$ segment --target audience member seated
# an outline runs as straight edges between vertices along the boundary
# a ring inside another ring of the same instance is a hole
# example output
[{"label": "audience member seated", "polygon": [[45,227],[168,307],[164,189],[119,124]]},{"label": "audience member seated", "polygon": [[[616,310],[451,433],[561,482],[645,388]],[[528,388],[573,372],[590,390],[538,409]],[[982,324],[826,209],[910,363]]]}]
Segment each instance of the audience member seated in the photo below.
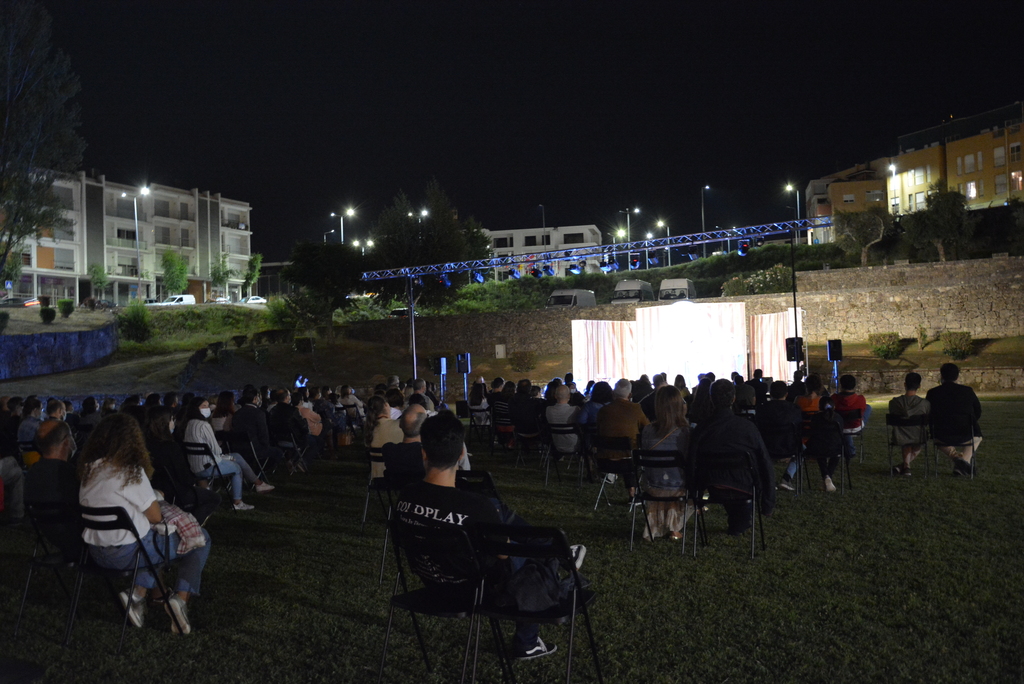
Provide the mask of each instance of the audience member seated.
[{"label": "audience member seated", "polygon": [[[776,381],[770,384],[769,392],[771,399],[757,409],[756,423],[763,437],[774,428],[781,426],[789,426],[797,437],[796,450],[802,448],[799,438],[803,421],[803,412],[787,399],[788,387],[784,381]],[[765,441],[770,455],[782,454],[792,449],[791,438],[783,431],[774,436],[776,441]],[[793,478],[799,464],[795,458],[789,460],[786,470],[778,486],[782,489],[794,491]]]},{"label": "audience member seated", "polygon": [[308,434],[317,438],[317,453],[319,453],[323,446],[323,440],[321,436],[324,428],[322,418],[311,409],[312,403],[298,391],[291,394],[291,404],[296,407],[300,416],[306,421]]},{"label": "audience member seated", "polygon": [[[114,414],[103,419],[90,437],[80,458],[79,473],[81,482],[80,503],[88,507],[122,507],[127,511],[146,550],[156,564],[164,560],[164,542],[158,542],[151,526],[163,522],[163,517],[157,497],[147,477],[147,472],[152,469],[141,430],[134,419],[125,414]],[[167,560],[177,560],[176,592],[164,607],[177,621],[183,635],[191,632],[187,606],[191,597],[200,593],[201,577],[211,546],[209,534],[201,529],[205,544],[178,555],[180,536],[176,531],[170,534]],[[101,566],[116,569],[131,569],[135,560],[136,544],[132,535],[124,530],[84,530],[83,537],[93,560]],[[140,566],[133,591],[120,593],[121,601],[135,627],[143,627],[147,591],[156,587],[156,578],[144,567]],[[172,618],[172,631],[179,632]]]},{"label": "audience member seated", "polygon": [[711,385],[714,381],[710,374],[707,374],[698,380],[698,384],[694,391],[693,398],[689,406],[688,413],[688,418],[692,427],[698,426],[701,422],[710,418],[714,410],[711,400],[710,391]]},{"label": "audience member seated", "polygon": [[46,405],[46,419],[60,420],[61,421],[65,420],[67,412],[63,400],[55,398],[51,398]]},{"label": "audience member seated", "polygon": [[515,431],[521,436],[527,438],[538,438],[542,430],[542,416],[545,405],[542,399],[531,397],[531,391],[533,387],[531,381],[527,379],[520,379],[517,384],[515,393],[508,403],[510,417],[515,427]]},{"label": "audience member seated", "polygon": [[[481,425],[489,425],[490,421],[489,403],[487,397],[486,386],[482,378],[478,381],[473,383],[468,399],[468,404],[474,424]],[[481,413],[471,413],[476,411],[481,411]]]},{"label": "audience member seated", "polygon": [[74,454],[76,447],[70,428],[66,423],[54,419],[42,422],[36,436],[36,441],[42,457],[28,471],[24,479],[24,498],[27,503],[63,504],[68,507],[62,523],[44,524],[40,531],[61,553],[66,562],[77,562],[81,554],[82,538],[81,518],[77,510],[79,499],[79,482],[73,466],[67,460]]},{"label": "audience member seated", "polygon": [[241,405],[232,416],[232,432],[246,433],[258,459],[267,462],[272,467],[284,460],[284,454],[279,448],[271,444],[269,433],[267,414],[262,411],[259,405],[261,400],[259,392],[255,387],[249,386],[241,393]]},{"label": "audience member seated", "polygon": [[21,414],[22,418],[18,426],[17,435],[17,441],[20,443],[33,442],[36,432],[41,422],[42,406],[40,400],[34,397],[30,397],[25,400],[23,405]]},{"label": "audience member seated", "polygon": [[652,384],[650,379],[646,374],[642,374],[638,380],[631,382],[631,394],[634,402],[639,402],[645,397],[653,392]]},{"label": "audience member seated", "polygon": [[194,475],[200,480],[209,480],[216,476],[218,468],[223,476],[231,478],[231,494],[235,510],[251,510],[253,506],[242,501],[242,477],[255,484],[257,493],[271,492],[274,487],[261,481],[246,462],[237,453],[224,454],[208,421],[211,412],[208,401],[203,396],[193,397],[188,406],[186,415],[187,421],[183,442],[207,444],[213,457],[213,462],[209,462],[209,457],[188,453],[189,464]]},{"label": "audience member seated", "polygon": [[[268,429],[272,438],[296,444],[297,450],[307,449],[314,454],[319,453],[321,444],[318,437],[310,433],[308,423],[301,415],[298,408],[292,405],[292,396],[287,390],[279,389],[270,393],[273,404],[268,411]],[[308,464],[305,459],[295,459],[294,463],[290,463],[290,467],[304,471],[308,469]]]},{"label": "audience member seated", "polygon": [[683,397],[684,401],[689,402],[692,396],[685,379],[683,375],[677,374],[674,379],[673,384]]},{"label": "audience member seated", "polygon": [[90,396],[83,401],[79,419],[79,428],[87,425],[94,426],[98,424],[101,418],[98,403],[95,397]]},{"label": "audience member seated", "polygon": [[[378,395],[373,395],[367,404],[367,417],[364,432],[364,440],[367,447],[371,450],[379,450],[386,444],[390,443],[399,444],[405,439],[398,420],[391,418],[391,408],[386,400]],[[371,462],[371,476],[375,478],[383,476],[383,465]]]},{"label": "audience member seated", "polygon": [[[904,383],[905,393],[890,400],[888,411],[890,415],[901,418],[909,418],[919,416],[925,416],[930,414],[930,404],[927,399],[917,395],[922,383],[922,377],[914,371],[906,374]],[[911,463],[920,453],[924,445],[921,438],[925,433],[923,427],[892,427],[893,443],[899,446],[902,452],[902,464],[893,467],[893,475],[911,476]]]},{"label": "audience member seated", "polygon": [[805,373],[801,370],[794,371],[793,382],[789,386],[787,394],[787,401],[795,402],[797,398],[807,395],[807,390],[804,381]]},{"label": "audience member seated", "polygon": [[[639,405],[630,401],[632,384],[625,378],[618,380],[613,391],[613,400],[598,411],[596,435],[603,438],[629,438],[631,450],[637,448],[637,439],[643,428],[650,423]],[[596,457],[600,459],[620,460],[624,458],[631,458],[630,454],[616,451],[607,451],[598,449]],[[634,475],[627,473],[623,477],[631,498],[635,493],[636,482]]]},{"label": "audience member seated", "polygon": [[[555,388],[554,393],[555,404],[546,408],[545,416],[548,424],[568,425],[576,423],[580,409],[569,404],[571,393],[567,385],[561,384]],[[575,450],[579,439],[577,434],[551,434],[552,443],[561,453],[568,453]]]},{"label": "audience member seated", "polygon": [[145,439],[154,471],[151,480],[153,487],[165,495],[165,499],[170,500],[173,495],[175,505],[192,514],[201,525],[205,525],[206,521],[220,503],[220,495],[195,483],[195,477],[189,467],[189,461],[185,456],[180,445],[172,437],[175,426],[172,410],[165,406],[152,406],[147,411],[147,422],[145,430]]},{"label": "audience member seated", "polygon": [[421,379],[414,379],[412,382],[412,386],[413,394],[423,395],[426,400],[425,408],[426,408],[428,412],[435,411],[437,402],[433,400],[436,398],[427,393],[427,384],[425,380]]},{"label": "audience member seated", "polygon": [[658,388],[667,385],[667,373],[659,373],[654,375],[653,379],[654,387],[654,391],[650,393],[637,402],[641,407],[644,413],[650,421],[654,421],[656,417],[655,404],[655,396]]},{"label": "audience member seated", "polygon": [[230,431],[234,429],[232,419],[236,409],[234,392],[226,390],[219,393],[210,417],[210,423],[215,431]]},{"label": "audience member seated", "polygon": [[[829,397],[825,396],[819,399],[818,411],[810,415],[805,451],[805,455],[817,461],[822,479],[822,489],[828,492],[837,491],[832,479],[840,458],[844,453],[843,434],[843,418],[836,413]],[[817,376],[811,375],[808,379],[808,388],[811,384],[809,380]]]},{"label": "audience member seated", "polygon": [[[766,447],[755,425],[749,420],[736,416],[732,409],[735,399],[735,383],[724,378],[714,382],[709,390],[713,411],[711,416],[697,425],[691,437],[691,458],[701,458],[700,454],[717,453],[737,453],[748,452],[753,455],[757,472],[758,505],[762,514],[768,517],[773,512],[775,504],[774,468]],[[731,492],[749,492],[752,484],[736,470],[712,470],[712,480],[700,483],[703,487],[714,487],[718,495],[725,497]],[[751,509],[743,500],[724,504],[728,518],[728,532],[732,535],[741,535],[751,526]],[[747,494],[741,494],[736,498],[745,499]]]},{"label": "audience member seated", "polygon": [[611,386],[606,381],[601,381],[594,384],[591,392],[589,401],[582,407],[577,419],[578,423],[582,425],[596,425],[598,412],[605,406],[611,402],[613,398],[613,394]]},{"label": "audience member seated", "polygon": [[[645,450],[678,452],[681,460],[688,453],[690,430],[686,415],[686,405],[678,389],[671,385],[663,384],[655,392],[655,421],[643,428],[640,447]],[[673,539],[681,538],[683,528],[691,510],[682,502],[648,501],[647,506],[650,530],[644,525],[644,539],[651,539],[667,535]],[[681,497],[686,495],[683,473],[680,467],[647,468],[644,474],[646,491],[654,497]]]},{"label": "audience member seated", "polygon": [[24,519],[24,474],[18,459],[13,456],[5,456],[0,459],[0,480],[3,486],[4,494],[4,509],[7,515],[6,525],[20,525]]},{"label": "audience member seated", "polygon": [[746,383],[753,388],[755,396],[755,404],[758,408],[768,401],[769,387],[763,378],[763,373],[762,369],[755,369],[752,378]]},{"label": "audience member seated", "polygon": [[422,479],[424,474],[423,456],[421,446],[421,428],[428,415],[426,410],[421,404],[413,404],[405,410],[399,422],[403,435],[402,441],[398,443],[387,443],[382,446],[381,450],[384,461],[385,470],[393,485],[402,486]]},{"label": "audience member seated", "polygon": [[[384,395],[389,407],[390,417],[395,420],[399,419],[406,404],[406,395],[400,390],[396,388],[389,388]],[[410,397],[412,393],[410,390]]]},{"label": "audience member seated", "polygon": [[[960,372],[957,364],[947,363],[940,367],[941,384],[930,389],[926,394],[926,398],[930,405],[932,430],[932,438],[938,450],[950,457],[953,461],[954,475],[971,477],[975,467],[971,459],[983,439],[979,423],[981,415],[981,405],[972,387],[956,383]],[[954,446],[959,444],[966,444],[966,446]]]},{"label": "audience member seated", "polygon": [[737,373],[733,383],[736,385],[736,396],[734,406],[734,411],[739,415],[748,417],[754,412],[756,404],[756,394],[754,388],[743,380],[743,376]]},{"label": "audience member seated", "polygon": [[106,397],[101,404],[100,417],[102,418],[117,412],[117,407],[116,400],[112,397]]},{"label": "audience member seated", "polygon": [[840,392],[833,394],[831,399],[835,411],[840,414],[849,411],[861,410],[862,414],[860,419],[843,416],[844,422],[844,442],[847,458],[854,458],[856,454],[852,431],[856,431],[860,428],[866,429],[868,421],[872,411],[872,407],[866,403],[865,397],[855,392],[856,384],[856,378],[850,374],[845,374],[839,378]]},{"label": "audience member seated", "polygon": [[819,376],[815,374],[811,374],[807,378],[804,384],[806,393],[802,396],[796,398],[793,403],[803,412],[803,422],[805,429],[810,427],[810,421],[812,416],[819,411],[820,400],[823,392],[823,385]]},{"label": "audience member seated", "polygon": [[[356,396],[353,389],[348,385],[343,385],[337,390],[339,404],[345,408],[349,421],[357,427],[362,427],[365,417],[365,410],[363,402]],[[349,409],[354,406],[354,411]]]}]

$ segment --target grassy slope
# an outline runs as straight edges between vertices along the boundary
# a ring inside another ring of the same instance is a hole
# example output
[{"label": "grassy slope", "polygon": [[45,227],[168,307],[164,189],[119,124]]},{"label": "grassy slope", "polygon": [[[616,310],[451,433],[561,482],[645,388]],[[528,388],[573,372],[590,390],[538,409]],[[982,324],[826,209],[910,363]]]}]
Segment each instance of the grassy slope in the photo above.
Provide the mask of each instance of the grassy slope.
[{"label": "grassy slope", "polygon": [[[798,499],[781,491],[777,512],[767,523],[769,550],[752,562],[746,558],[748,541],[724,537],[724,513],[714,508],[708,518],[712,544],[695,559],[679,557],[679,546],[663,540],[629,551],[626,506],[592,508],[597,486],[587,485],[580,494],[570,482],[545,488],[536,467],[512,469],[509,460],[476,448],[475,467],[492,471],[507,502],[535,524],[557,524],[590,550],[584,568],[600,595],[593,611],[606,682],[622,682],[1019,681],[1024,674],[1024,605],[1017,599],[1022,580],[1019,496],[1024,479],[1018,466],[1018,436],[1024,428],[1018,404],[986,402],[980,480],[954,481],[944,463],[937,479],[887,477],[881,413],[868,431],[866,464],[854,464],[854,491],[841,496],[812,492]],[[319,463],[313,474],[275,478],[280,489],[270,496],[248,495],[258,509],[242,516],[222,510],[208,524],[215,545],[204,577],[204,593],[192,609],[195,632],[188,638],[171,637],[168,617],[151,609],[145,630],[130,629],[123,657],[112,656],[120,626],[104,588],[89,581],[70,651],[58,646],[67,603],[51,575],[35,579],[22,638],[0,640],[0,657],[15,656],[45,664],[48,682],[138,681],[143,671],[147,681],[375,681],[394,568],[390,558],[384,586],[376,584],[383,528],[375,501],[365,536],[359,533],[366,471],[359,448],[349,448],[344,461]],[[407,616],[398,615],[388,660],[387,682],[449,682],[457,679],[465,623],[426,622],[425,639],[440,655],[433,676],[423,671]],[[0,623],[9,629],[17,610],[29,546],[26,531],[0,529]],[[543,628],[544,638],[561,646],[557,655],[516,667],[521,682],[555,682],[563,674],[567,629]],[[594,680],[583,635],[577,633],[576,682]],[[483,652],[479,682],[501,681],[494,656]]]}]

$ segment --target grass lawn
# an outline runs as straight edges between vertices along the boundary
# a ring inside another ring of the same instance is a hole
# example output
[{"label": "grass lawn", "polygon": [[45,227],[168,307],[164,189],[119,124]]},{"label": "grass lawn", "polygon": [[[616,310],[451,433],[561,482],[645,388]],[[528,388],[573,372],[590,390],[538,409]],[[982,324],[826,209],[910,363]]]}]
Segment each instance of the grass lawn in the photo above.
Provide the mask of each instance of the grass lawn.
[{"label": "grass lawn", "polygon": [[[629,520],[625,504],[593,510],[597,485],[577,489],[573,477],[544,489],[543,474],[533,466],[514,470],[511,460],[471,443],[475,468],[491,470],[506,501],[533,524],[562,526],[572,541],[589,547],[583,570],[599,594],[592,611],[606,682],[1021,681],[1024,676],[1024,609],[1020,502],[1024,477],[1019,466],[1019,437],[1024,428],[1019,402],[985,401],[979,479],[953,479],[948,463],[940,462],[939,477],[927,480],[919,463],[912,478],[890,478],[887,473],[883,406],[879,405],[867,435],[865,463],[853,463],[853,491],[842,495],[811,491],[798,498],[781,491],[776,515],[767,520],[768,551],[749,561],[749,540],[724,536],[725,513],[716,507],[708,516],[711,545],[694,558],[680,556],[680,545],[663,539],[628,550]],[[31,546],[26,529],[0,529],[0,659],[16,657],[42,665],[48,682],[375,681],[395,566],[390,556],[383,587],[376,582],[384,526],[375,500],[365,534],[359,532],[367,476],[362,451],[352,446],[341,461],[320,462],[311,474],[275,477],[278,490],[267,496],[246,495],[258,507],[251,513],[218,512],[207,524],[214,542],[200,597],[192,605],[193,635],[171,636],[167,615],[150,609],[144,630],[130,627],[123,656],[114,657],[120,619],[101,583],[89,577],[70,649],[59,646],[68,603],[51,574],[34,577],[21,637],[11,638]],[[440,654],[429,676],[419,658],[408,615],[398,615],[388,658],[386,682],[449,682],[458,680],[466,622],[425,621],[425,639]],[[563,676],[568,628],[542,628],[544,640],[560,645],[557,655],[517,665],[520,682],[552,682]],[[584,634],[576,634],[575,681],[595,680]],[[482,650],[479,682],[501,681],[494,655]],[[626,500],[620,484],[612,500]]]}]

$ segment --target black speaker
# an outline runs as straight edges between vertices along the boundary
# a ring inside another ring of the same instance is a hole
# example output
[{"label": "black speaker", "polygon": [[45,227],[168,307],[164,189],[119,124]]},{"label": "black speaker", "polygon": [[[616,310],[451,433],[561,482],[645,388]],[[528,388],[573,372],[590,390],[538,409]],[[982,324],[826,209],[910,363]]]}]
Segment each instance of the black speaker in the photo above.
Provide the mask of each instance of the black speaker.
[{"label": "black speaker", "polygon": [[458,354],[456,358],[457,373],[463,374],[467,374],[471,372],[471,357],[470,353],[464,353],[462,354]]},{"label": "black speaker", "polygon": [[843,345],[842,340],[835,339],[833,340],[827,340],[827,346],[828,360],[831,362],[843,361]]},{"label": "black speaker", "polygon": [[787,361],[794,362],[803,362],[803,341],[802,337],[797,337],[793,338],[785,338]]}]

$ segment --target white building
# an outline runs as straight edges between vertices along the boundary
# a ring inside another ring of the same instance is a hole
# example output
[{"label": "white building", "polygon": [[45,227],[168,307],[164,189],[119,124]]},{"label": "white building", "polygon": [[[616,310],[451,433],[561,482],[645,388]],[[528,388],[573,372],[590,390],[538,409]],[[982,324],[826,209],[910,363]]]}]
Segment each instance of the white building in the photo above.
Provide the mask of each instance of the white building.
[{"label": "white building", "polygon": [[[530,254],[597,246],[602,245],[602,235],[596,225],[567,226],[491,231],[485,230],[491,240],[491,247],[495,257]],[[578,262],[574,261],[558,261],[548,262],[539,260],[534,263],[541,269],[549,265],[558,277],[566,277],[568,268]],[[599,257],[591,257],[586,260],[588,272],[598,271]],[[535,264],[522,264],[517,267],[522,276],[527,276]],[[509,277],[507,268],[499,268],[495,273],[497,280],[503,280]]]},{"label": "white building", "polygon": [[[20,278],[11,283],[14,295],[73,299],[78,303],[91,296],[110,299],[121,305],[136,297],[141,283],[141,299],[164,298],[161,261],[164,251],[175,250],[186,262],[190,271],[187,292],[196,296],[197,301],[206,301],[221,293],[236,300],[243,296],[242,281],[250,253],[250,205],[196,189],[188,190],[153,184],[144,196],[139,187],[109,182],[101,175],[92,179],[82,172],[75,176],[67,176],[55,182],[54,190],[65,206],[65,216],[73,222],[69,230],[43,229],[41,237],[26,239],[21,254],[22,270]],[[211,267],[225,252],[228,265],[234,272],[223,291],[215,293],[210,279]],[[88,271],[93,264],[102,265],[110,282],[104,293],[93,293]]]}]

